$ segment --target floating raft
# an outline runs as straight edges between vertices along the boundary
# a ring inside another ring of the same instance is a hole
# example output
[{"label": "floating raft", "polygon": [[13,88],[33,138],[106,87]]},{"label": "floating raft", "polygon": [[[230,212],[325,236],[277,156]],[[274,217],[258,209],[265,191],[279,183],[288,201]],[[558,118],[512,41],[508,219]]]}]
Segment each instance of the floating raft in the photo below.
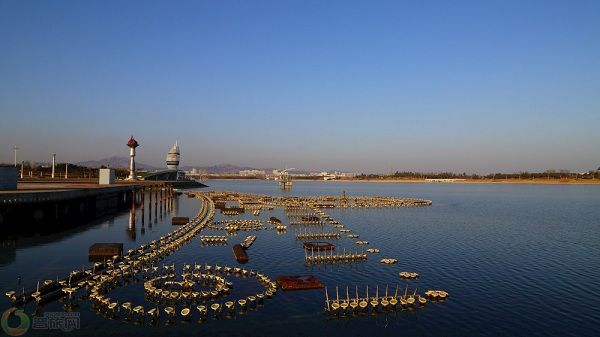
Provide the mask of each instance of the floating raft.
[{"label": "floating raft", "polygon": [[200,239],[203,245],[227,245],[227,237],[225,236],[200,236]]},{"label": "floating raft", "polygon": [[244,248],[239,244],[235,244],[232,249],[235,257],[238,262],[241,263],[247,263],[249,260],[248,254],[246,252]]},{"label": "floating raft", "polygon": [[321,251],[322,250],[334,250],[336,246],[328,242],[304,242],[303,245],[304,249],[309,250]]},{"label": "floating raft", "polygon": [[89,261],[101,261],[107,259],[111,259],[115,256],[123,256],[123,243],[96,243],[89,247],[88,255]]},{"label": "floating raft", "polygon": [[299,240],[305,240],[324,239],[339,239],[341,235],[337,232],[301,232],[297,234],[296,235],[296,239]]},{"label": "floating raft", "polygon": [[245,240],[239,245],[241,245],[243,249],[248,249],[253,243],[256,239],[256,236],[250,235],[252,236],[247,236]]},{"label": "floating raft", "polygon": [[172,220],[172,225],[186,225],[188,222],[189,224],[189,217],[173,217]]},{"label": "floating raft", "polygon": [[331,250],[331,253],[322,253],[318,251],[311,250],[310,254],[308,254],[305,249],[305,263],[309,264],[322,263],[346,263],[363,262],[367,261],[367,254],[363,252],[359,253],[358,252],[352,253],[346,253],[346,252],[335,254]]},{"label": "floating raft", "polygon": [[415,272],[400,272],[399,274],[400,278],[407,279],[415,279],[419,278],[419,274]]},{"label": "floating raft", "polygon": [[323,288],[323,284],[318,279],[311,275],[303,276],[291,276],[283,275],[281,276],[277,276],[276,279],[277,284],[284,290],[297,290],[316,289]]},{"label": "floating raft", "polygon": [[270,217],[268,222],[272,224],[280,224],[282,223],[281,220],[275,217]]}]

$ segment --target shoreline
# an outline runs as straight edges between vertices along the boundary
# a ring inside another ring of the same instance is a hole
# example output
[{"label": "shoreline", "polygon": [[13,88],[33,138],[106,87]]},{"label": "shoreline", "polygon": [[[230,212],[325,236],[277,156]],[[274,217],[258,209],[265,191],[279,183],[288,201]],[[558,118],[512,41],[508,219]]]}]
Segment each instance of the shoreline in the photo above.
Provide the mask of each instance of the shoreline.
[{"label": "shoreline", "polygon": [[[400,184],[404,183],[411,184],[486,184],[503,184],[526,185],[600,185],[600,179],[580,180],[571,179],[566,180],[549,179],[551,180],[541,179],[494,179],[496,180],[488,179],[470,179],[450,181],[429,181],[422,179],[341,179],[329,180],[303,179],[294,179],[295,182],[313,182],[334,183],[338,182],[361,183],[393,183]],[[275,180],[244,178],[216,178],[212,179],[207,179],[207,181],[214,180],[220,180],[224,181],[228,180],[235,181],[240,180],[249,181],[256,180],[276,182]]]},{"label": "shoreline", "polygon": [[558,180],[554,179],[550,180],[538,179],[537,180],[531,179],[513,179],[503,180],[481,179],[475,180],[471,179],[452,181],[427,181],[423,179],[359,179],[353,179],[351,180],[331,180],[329,181],[350,182],[354,182],[359,183],[363,182],[374,183],[405,183],[412,184],[416,183],[429,184],[504,184],[527,185],[600,185],[600,180]]}]

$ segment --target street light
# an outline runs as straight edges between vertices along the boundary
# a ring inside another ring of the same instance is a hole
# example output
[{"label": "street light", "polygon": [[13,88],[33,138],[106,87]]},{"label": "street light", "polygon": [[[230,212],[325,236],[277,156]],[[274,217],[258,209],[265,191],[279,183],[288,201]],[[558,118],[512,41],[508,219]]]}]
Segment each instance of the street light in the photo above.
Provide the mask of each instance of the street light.
[{"label": "street light", "polygon": [[15,145],[13,148],[14,154],[14,167],[18,166],[17,165],[17,152],[19,149],[20,148]]}]

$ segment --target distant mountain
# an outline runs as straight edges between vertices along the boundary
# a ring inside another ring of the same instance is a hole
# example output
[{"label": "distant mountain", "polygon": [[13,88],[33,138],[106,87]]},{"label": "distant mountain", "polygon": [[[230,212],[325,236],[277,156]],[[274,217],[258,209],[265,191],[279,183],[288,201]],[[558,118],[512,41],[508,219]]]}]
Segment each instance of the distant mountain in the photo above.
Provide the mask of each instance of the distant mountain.
[{"label": "distant mountain", "polygon": [[[107,158],[95,161],[85,161],[77,163],[77,165],[93,168],[98,168],[104,166],[114,168],[129,168],[129,157],[119,157],[115,156],[113,157]],[[136,161],[136,169],[143,170],[147,170],[152,171],[162,169],[153,166],[142,163]]]},{"label": "distant mountain", "polygon": [[[260,168],[245,166],[240,166],[229,164],[216,164],[218,165],[204,166],[198,166],[188,165],[179,167],[180,170],[189,171],[195,168],[196,169],[211,174],[237,174],[243,170],[262,170],[269,174],[275,169],[273,168]],[[129,157],[119,157],[115,156],[112,157],[94,161],[83,161],[75,164],[82,166],[93,168],[99,168],[103,166],[114,168],[129,168]],[[157,167],[142,163],[136,161],[136,168],[140,170],[145,170],[152,171],[166,169],[163,167]],[[308,174],[308,171],[300,170],[292,170],[291,174]]]}]

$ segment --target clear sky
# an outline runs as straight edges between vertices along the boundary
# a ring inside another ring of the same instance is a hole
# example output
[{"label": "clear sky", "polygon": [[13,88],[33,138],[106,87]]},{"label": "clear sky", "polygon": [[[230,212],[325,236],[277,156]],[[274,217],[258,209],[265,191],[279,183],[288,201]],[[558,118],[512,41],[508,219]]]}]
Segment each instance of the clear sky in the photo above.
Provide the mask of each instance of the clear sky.
[{"label": "clear sky", "polygon": [[319,170],[336,169],[363,172],[387,172],[394,170],[477,172],[559,169],[586,171],[600,167],[600,1],[530,1],[322,1],[86,1],[0,0],[0,162],[13,162],[12,145],[20,146],[19,159],[48,161],[51,153],[58,153],[58,160],[74,162],[127,155],[126,141],[132,133],[140,143],[137,160],[162,167],[167,150],[178,140],[182,150],[182,165],[209,165],[224,163],[262,167],[291,167]]}]

